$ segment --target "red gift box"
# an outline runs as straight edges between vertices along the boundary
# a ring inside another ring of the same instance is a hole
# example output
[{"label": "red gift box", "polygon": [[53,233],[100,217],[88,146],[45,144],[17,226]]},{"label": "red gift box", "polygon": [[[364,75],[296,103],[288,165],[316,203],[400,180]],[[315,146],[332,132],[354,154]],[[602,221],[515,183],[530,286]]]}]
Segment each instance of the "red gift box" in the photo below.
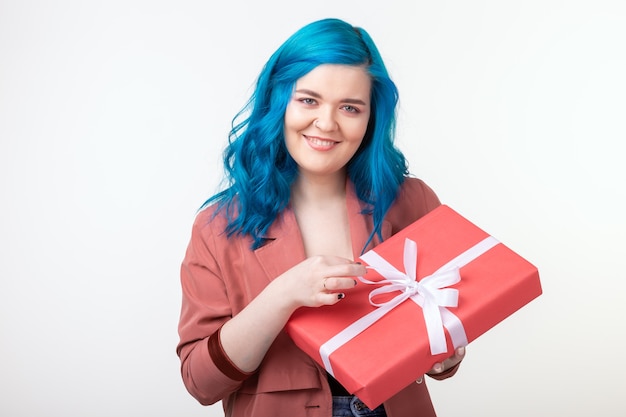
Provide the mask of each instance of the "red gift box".
[{"label": "red gift box", "polygon": [[434,364],[452,355],[455,347],[466,345],[540,295],[542,291],[537,268],[449,207],[442,205],[360,257],[370,270],[362,280],[370,285],[361,283],[347,293],[347,297],[336,305],[317,308],[302,308],[296,311],[287,324],[286,330],[297,345],[326,369],[350,392],[356,395],[372,410],[430,370]]}]

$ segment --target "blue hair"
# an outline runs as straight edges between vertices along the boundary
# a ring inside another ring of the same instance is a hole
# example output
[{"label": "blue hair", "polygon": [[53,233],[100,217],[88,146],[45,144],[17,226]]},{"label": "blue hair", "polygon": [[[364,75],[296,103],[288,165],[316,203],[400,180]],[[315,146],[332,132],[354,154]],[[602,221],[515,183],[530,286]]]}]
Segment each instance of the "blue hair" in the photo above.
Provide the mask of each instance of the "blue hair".
[{"label": "blue hair", "polygon": [[291,185],[297,175],[297,165],[288,152],[285,144],[283,128],[285,110],[292,95],[296,81],[318,66],[324,64],[363,66],[371,77],[371,114],[365,136],[360,147],[347,166],[348,176],[355,186],[357,197],[367,204],[364,214],[372,214],[374,229],[367,243],[376,235],[382,240],[381,227],[384,216],[395,199],[398,189],[409,172],[405,156],[394,146],[396,111],[398,92],[388,73],[378,50],[368,33],[339,19],[323,19],[304,26],[284,42],[273,54],[263,68],[257,80],[255,89],[245,106],[233,119],[228,145],[224,152],[225,188],[207,200],[202,207],[218,202],[218,211],[224,209],[228,220],[225,232],[229,235],[236,234],[249,235],[253,238],[252,249],[258,248],[263,242],[263,236],[277,216],[289,203]]}]

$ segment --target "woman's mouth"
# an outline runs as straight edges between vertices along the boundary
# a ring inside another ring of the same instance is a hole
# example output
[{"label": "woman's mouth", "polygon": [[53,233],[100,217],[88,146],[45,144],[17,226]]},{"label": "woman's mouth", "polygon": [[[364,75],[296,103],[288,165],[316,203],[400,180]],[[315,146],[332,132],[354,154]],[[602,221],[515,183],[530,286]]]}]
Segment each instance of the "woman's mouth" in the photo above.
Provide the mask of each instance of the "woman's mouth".
[{"label": "woman's mouth", "polygon": [[310,146],[314,149],[317,150],[326,150],[330,149],[335,146],[338,142],[332,141],[333,140],[324,139],[317,137],[309,136],[305,136],[305,138]]}]

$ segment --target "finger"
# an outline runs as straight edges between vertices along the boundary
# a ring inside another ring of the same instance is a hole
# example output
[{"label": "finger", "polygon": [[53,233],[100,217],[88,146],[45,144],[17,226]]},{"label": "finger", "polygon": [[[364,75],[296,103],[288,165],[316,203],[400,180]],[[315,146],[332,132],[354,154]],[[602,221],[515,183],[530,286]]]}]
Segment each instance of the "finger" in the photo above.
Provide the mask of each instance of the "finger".
[{"label": "finger", "polygon": [[362,276],[367,273],[367,269],[362,265],[358,263],[343,263],[341,264],[329,265],[324,272],[326,277],[353,277]]},{"label": "finger", "polygon": [[455,365],[461,361],[464,357],[465,353],[465,347],[458,347],[455,351],[454,355],[450,358],[445,361],[444,362],[447,368],[451,367]]},{"label": "finger", "polygon": [[337,303],[341,300],[345,298],[345,294],[343,293],[321,293],[318,295],[318,299],[321,305],[333,305]]},{"label": "finger", "polygon": [[434,364],[430,371],[427,373],[432,374],[436,374],[440,373],[444,371],[444,367],[443,363],[438,363]]},{"label": "finger", "polygon": [[339,290],[352,288],[357,285],[357,281],[353,278],[335,277],[329,277],[323,279],[323,289],[326,291],[335,291]]},{"label": "finger", "polygon": [[428,373],[433,375],[441,373],[455,366],[462,361],[465,355],[465,347],[458,347],[455,351],[454,355],[440,363],[436,363],[431,369]]},{"label": "finger", "polygon": [[463,359],[465,355],[465,347],[463,346],[459,347],[455,350],[455,358],[459,361]]}]

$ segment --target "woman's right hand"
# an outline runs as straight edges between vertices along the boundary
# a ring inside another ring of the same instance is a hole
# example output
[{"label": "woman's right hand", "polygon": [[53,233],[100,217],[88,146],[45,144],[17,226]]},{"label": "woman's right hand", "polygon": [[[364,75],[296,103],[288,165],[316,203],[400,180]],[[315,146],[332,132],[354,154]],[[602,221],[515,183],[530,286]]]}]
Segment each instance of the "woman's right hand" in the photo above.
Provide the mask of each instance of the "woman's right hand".
[{"label": "woman's right hand", "polygon": [[357,285],[356,277],[365,275],[367,269],[362,265],[342,257],[321,255],[308,258],[285,272],[274,280],[273,284],[281,286],[277,292],[293,310],[303,306],[316,307],[335,304],[344,297],[344,291],[352,288]]},{"label": "woman's right hand", "polygon": [[334,256],[313,256],[296,265],[276,278],[244,309],[223,325],[220,335],[224,352],[237,367],[245,372],[252,371],[258,367],[277,334],[281,331],[291,315],[297,308],[305,306],[312,307],[335,304],[344,297],[343,291],[354,287],[357,283],[356,277],[362,276],[367,272],[365,267],[348,259]]}]

